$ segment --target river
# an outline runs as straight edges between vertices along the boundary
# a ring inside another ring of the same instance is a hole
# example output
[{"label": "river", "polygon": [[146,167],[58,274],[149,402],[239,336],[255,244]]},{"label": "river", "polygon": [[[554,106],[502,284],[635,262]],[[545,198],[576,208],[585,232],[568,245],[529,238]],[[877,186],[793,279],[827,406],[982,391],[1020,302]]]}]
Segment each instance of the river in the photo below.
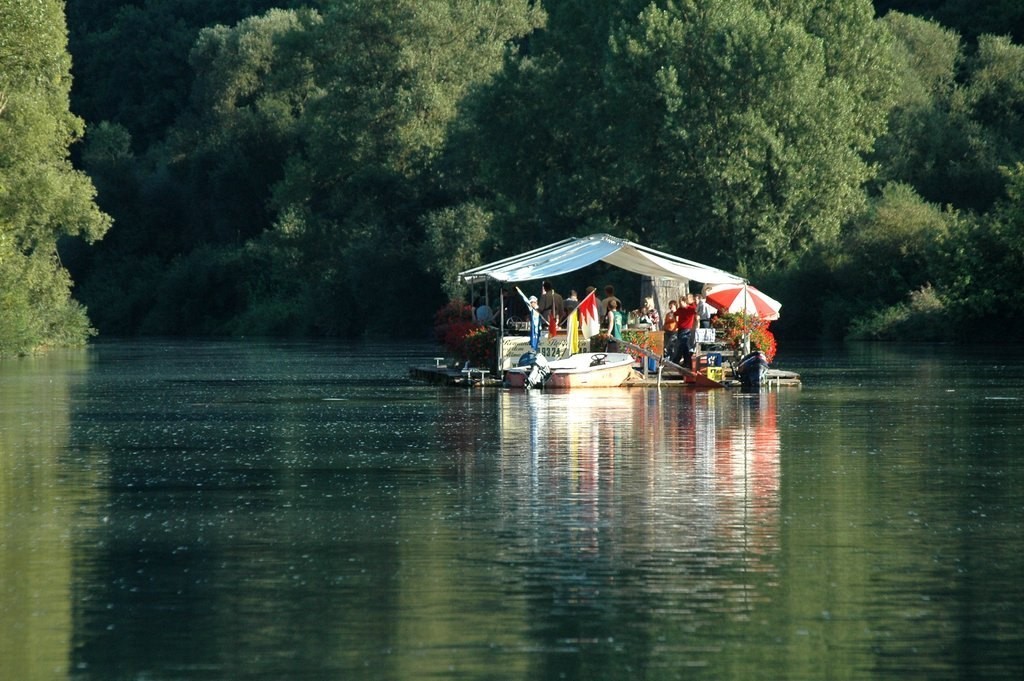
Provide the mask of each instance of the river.
[{"label": "river", "polygon": [[533,393],[427,386],[407,379],[408,366],[430,364],[436,348],[414,344],[154,340],[97,342],[86,349],[0,362],[0,676],[14,680],[311,679],[1014,679],[1024,678],[1024,360],[1020,350],[874,345],[781,349],[776,364],[802,374],[805,385],[746,393],[669,388]]}]

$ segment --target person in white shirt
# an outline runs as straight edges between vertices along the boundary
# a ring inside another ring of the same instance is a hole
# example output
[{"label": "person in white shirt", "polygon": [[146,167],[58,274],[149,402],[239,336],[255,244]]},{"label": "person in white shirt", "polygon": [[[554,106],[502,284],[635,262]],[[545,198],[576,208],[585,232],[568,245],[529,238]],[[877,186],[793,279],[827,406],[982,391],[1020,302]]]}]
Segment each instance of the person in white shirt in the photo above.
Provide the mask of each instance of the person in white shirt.
[{"label": "person in white shirt", "polygon": [[696,297],[697,303],[696,305],[700,328],[711,328],[711,324],[710,317],[718,312],[714,307],[707,303],[703,294],[697,294]]}]

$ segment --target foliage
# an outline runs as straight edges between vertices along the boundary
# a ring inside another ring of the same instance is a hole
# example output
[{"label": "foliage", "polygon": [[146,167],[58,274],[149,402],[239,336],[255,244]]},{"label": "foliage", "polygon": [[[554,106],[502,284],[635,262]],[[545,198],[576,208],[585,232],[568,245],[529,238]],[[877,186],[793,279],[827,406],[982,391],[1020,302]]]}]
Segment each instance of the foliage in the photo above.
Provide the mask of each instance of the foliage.
[{"label": "foliage", "polygon": [[[875,3],[832,0],[548,0],[447,0],[233,0],[229,2],[68,0],[76,72],[74,103],[91,125],[79,159],[96,183],[99,205],[118,221],[100,244],[85,247],[108,227],[105,216],[77,199],[93,191],[67,161],[68,143],[81,135],[81,123],[67,112],[67,64],[39,45],[62,41],[59,19],[41,29],[16,12],[38,4],[54,20],[61,3],[20,1],[0,6],[0,34],[11,33],[20,60],[0,67],[0,216],[7,281],[31,272],[68,290],[67,267],[96,325],[105,332],[357,335],[417,332],[430,326],[430,313],[448,297],[461,297],[458,271],[574,234],[604,231],[742,273],[787,304],[775,333],[837,336],[875,325],[881,314],[912,315],[913,295],[931,290],[948,335],[1001,314],[1024,319],[1018,297],[1020,224],[1014,205],[1016,165],[1024,155],[1024,49],[1019,44],[1020,9],[1009,0]],[[39,294],[18,293],[20,328],[51,328],[32,310]],[[23,164],[45,137],[64,166]],[[14,97],[13,81],[49,90],[42,99]],[[62,114],[50,119],[25,117],[28,100]],[[52,244],[64,232],[81,233],[82,243],[63,241],[58,262]],[[67,298],[67,320],[83,312]]]},{"label": "foliage", "polygon": [[445,343],[451,327],[466,322],[473,322],[473,307],[462,301],[453,299],[447,304],[435,312],[433,326],[435,339],[440,343]]},{"label": "foliage", "polygon": [[0,357],[27,354],[53,346],[78,346],[94,333],[90,327],[83,308],[69,297],[70,281],[65,270],[51,258],[43,254],[27,256],[11,252],[4,247],[5,240],[0,234]]},{"label": "foliage", "polygon": [[[200,332],[215,327],[243,333],[266,328],[263,314],[290,308],[304,320],[296,327],[327,335],[415,333],[429,324],[429,312],[441,298],[441,287],[473,256],[489,222],[486,209],[470,202],[450,209],[435,164],[464,94],[500,68],[510,41],[536,26],[541,13],[527,1],[430,0],[426,2],[358,0],[323,3],[321,11],[276,9],[255,15],[272,4],[295,5],[305,3],[159,3],[154,0],[114,11],[104,5],[91,14],[74,2],[71,11],[83,30],[76,43],[82,49],[84,81],[96,87],[82,92],[83,109],[112,122],[99,134],[86,162],[104,191],[101,201],[119,218],[119,227],[83,266],[83,292],[94,306],[119,309],[112,287],[91,285],[91,278],[108,279],[108,269],[158,255],[167,278],[156,287],[173,290],[175,271],[207,245],[234,248],[240,264],[253,243],[282,286],[266,289],[260,272],[245,273],[256,280],[230,304],[213,304],[196,328],[172,321],[166,310],[147,316],[146,329],[176,329],[176,333]],[[117,74],[128,62],[122,47],[146,64],[116,83],[103,78],[104,65]],[[144,330],[139,320],[109,317],[103,327]],[[152,97],[141,97],[139,75],[165,86]],[[138,46],[161,24],[168,25],[166,39],[154,45]],[[392,316],[384,313],[384,305],[403,305],[405,324],[395,328]],[[189,286],[196,301],[217,301],[220,291],[201,292]],[[467,249],[468,258],[453,257],[452,243]],[[125,138],[142,154],[123,148]],[[204,26],[226,20],[236,25]],[[214,277],[196,280],[214,286]],[[195,74],[181,75],[183,64]]]},{"label": "foliage", "polygon": [[974,56],[965,55],[958,35],[926,21],[892,13],[885,18],[901,58],[901,97],[891,116],[889,132],[878,140],[876,159],[881,163],[881,181],[893,180],[910,184],[928,201],[961,209],[987,211],[1004,192],[1004,179],[998,168],[1024,158],[1024,48],[993,36],[982,36]]},{"label": "foliage", "polygon": [[463,286],[458,280],[458,273],[479,264],[477,256],[486,237],[492,218],[492,214],[477,203],[468,202],[455,207],[446,207],[428,213],[423,220],[425,231],[424,254],[423,261],[428,263],[427,270],[439,274],[445,292],[452,298],[462,294]]},{"label": "foliage", "polygon": [[1024,43],[1024,5],[1017,0],[986,0],[982,3],[975,0],[873,0],[879,16],[889,16],[892,10],[920,15],[924,18],[940,23],[956,31],[973,42],[983,34],[1010,35],[1018,43]]},{"label": "foliage", "polygon": [[777,345],[775,337],[769,329],[770,322],[761,318],[757,315],[745,315],[741,313],[720,313],[712,318],[712,323],[716,331],[716,336],[724,342],[737,356],[743,353],[746,338],[749,336],[750,350],[759,350],[764,353],[769,363],[773,361],[777,351]]},{"label": "foliage", "polygon": [[861,185],[872,173],[862,157],[884,125],[892,86],[887,38],[874,21],[867,1],[791,3],[775,8],[752,0],[666,3],[574,1],[551,3],[549,25],[532,47],[529,61],[510,62],[502,76],[469,103],[476,137],[466,142],[482,160],[473,172],[496,191],[495,244],[539,245],[548,235],[598,231],[641,237],[646,244],[707,258],[727,266],[785,263],[814,243],[835,239],[842,221],[862,205]]},{"label": "foliage", "polygon": [[[643,331],[624,329],[622,332],[622,339],[638,346],[644,350],[652,351],[652,346],[649,333]],[[636,360],[643,362],[647,361],[646,356],[630,347],[625,350]]]},{"label": "foliage", "polygon": [[497,350],[498,332],[494,327],[478,326],[466,334],[464,338],[464,356],[472,366],[490,369],[495,372],[497,368]]},{"label": "foliage", "polygon": [[[981,36],[975,54],[966,53],[956,33],[921,19],[890,13],[884,21],[894,37],[901,72],[900,96],[891,116],[889,132],[879,139],[875,157],[882,171],[867,210],[845,225],[842,248],[819,254],[819,263],[806,262],[815,280],[799,282],[793,277],[786,309],[819,310],[820,324],[806,326],[807,334],[818,332],[834,337],[964,339],[973,325],[986,324],[1024,302],[1014,294],[1019,281],[1020,228],[1005,228],[1003,218],[1013,214],[1014,166],[1024,155],[1024,49],[1003,39]],[[1010,338],[1021,332],[1021,325],[1001,321]]]},{"label": "foliage", "polygon": [[296,150],[300,139],[299,122],[307,104],[317,94],[302,53],[296,44],[317,28],[321,17],[310,11],[271,10],[264,15],[247,18],[233,27],[216,26],[202,30],[191,50],[189,61],[196,73],[189,104],[168,136],[175,158],[170,167],[180,175],[190,197],[188,208],[188,223],[202,226],[194,241],[234,243],[259,235],[271,227],[275,214],[267,210],[274,185],[283,180],[285,163]]},{"label": "foliage", "polygon": [[[628,126],[622,150],[626,174],[634,176],[648,167],[669,167],[673,172],[646,185],[650,200],[641,204],[660,210],[660,221],[671,215],[675,228],[658,235],[672,250],[692,250],[694,243],[707,245],[701,254],[740,264],[784,263],[813,244],[833,240],[842,221],[861,206],[860,186],[871,174],[861,155],[883,128],[890,92],[888,41],[872,22],[870,3],[799,3],[775,12],[753,2],[725,2],[681,3],[664,10],[649,5],[634,28],[623,28],[613,38],[612,72],[620,76],[615,100],[623,118],[639,103],[657,116],[646,125]],[[819,11],[828,4],[830,20],[822,23]]]},{"label": "foliage", "polygon": [[24,353],[41,347],[82,343],[91,332],[83,307],[70,298],[71,280],[55,252],[61,237],[79,235],[90,242],[101,238],[111,221],[94,203],[94,188],[88,177],[70,166],[69,146],[81,137],[84,123],[69,110],[70,68],[62,3],[56,0],[11,0],[0,4],[0,298],[0,355]]},{"label": "foliage", "polygon": [[940,257],[940,250],[947,241],[956,216],[922,200],[910,186],[892,183],[882,189],[882,194],[871,202],[868,209],[849,223],[834,268],[840,289],[859,291],[857,297],[865,306],[894,303],[906,297],[906,292],[919,289],[933,279]]},{"label": "foliage", "polygon": [[75,57],[75,108],[90,121],[107,121],[124,126],[143,148],[158,143],[189,102],[189,91],[193,74],[189,62],[189,53],[201,29],[218,24],[227,24],[278,7],[305,5],[305,0],[236,0],[212,2],[208,0],[136,0],[132,2],[113,0],[67,0],[67,11],[71,33],[71,47]]},{"label": "foliage", "polygon": [[[351,292],[356,316],[373,318],[363,305],[381,295],[392,301],[421,299],[427,281],[437,291],[437,273],[447,273],[445,248],[432,253],[440,262],[423,262],[424,228],[438,230],[438,222],[421,217],[430,210],[436,188],[432,171],[464,94],[499,69],[509,40],[533,27],[531,2],[459,0],[356,0],[327,6],[321,24],[309,31],[305,55],[316,66],[312,77],[321,94],[306,107],[301,118],[300,152],[290,157],[282,180],[274,190],[274,205],[280,210],[298,206],[310,213],[309,229],[300,236],[301,257],[309,268],[322,273],[324,288]],[[386,282],[391,290],[379,293],[370,282]]]},{"label": "foliage", "polygon": [[1024,162],[1004,169],[1007,185],[1007,195],[995,204],[989,215],[961,222],[952,236],[946,266],[939,282],[947,300],[948,324],[962,334],[972,325],[997,325],[1005,338],[1016,338],[1024,329],[1020,314],[1024,307]]},{"label": "foliage", "polygon": [[860,318],[853,324],[848,338],[862,340],[922,341],[939,341],[950,340],[951,328],[946,321],[946,305],[932,286],[927,285],[910,294],[907,301],[883,308],[868,316]]}]

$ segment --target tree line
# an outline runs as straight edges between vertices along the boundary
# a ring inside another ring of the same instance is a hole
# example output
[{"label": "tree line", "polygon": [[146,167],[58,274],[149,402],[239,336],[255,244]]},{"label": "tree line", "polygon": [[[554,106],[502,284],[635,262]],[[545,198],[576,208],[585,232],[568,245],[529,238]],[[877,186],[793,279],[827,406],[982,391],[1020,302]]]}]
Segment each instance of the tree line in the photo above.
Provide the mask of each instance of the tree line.
[{"label": "tree line", "polygon": [[264,0],[67,0],[11,0],[0,15],[0,352],[82,340],[93,326],[105,334],[323,335],[426,334],[435,309],[464,293],[454,275],[474,265],[574,235],[606,232],[742,274],[785,303],[785,316],[772,326],[779,335],[955,340],[996,321],[1007,337],[1019,337],[1024,254],[1024,12],[1014,1],[989,2],[983,12],[964,2],[833,0]]}]

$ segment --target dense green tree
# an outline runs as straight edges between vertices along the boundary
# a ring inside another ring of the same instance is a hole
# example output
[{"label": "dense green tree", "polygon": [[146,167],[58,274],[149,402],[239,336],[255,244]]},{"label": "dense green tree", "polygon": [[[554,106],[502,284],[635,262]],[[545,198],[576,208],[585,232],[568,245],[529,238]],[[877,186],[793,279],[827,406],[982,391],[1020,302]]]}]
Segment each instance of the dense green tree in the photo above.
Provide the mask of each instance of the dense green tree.
[{"label": "dense green tree", "polygon": [[[231,318],[256,303],[253,282],[262,280],[263,259],[250,257],[243,244],[272,226],[274,217],[269,208],[271,188],[281,177],[295,138],[294,128],[309,88],[300,48],[307,26],[317,21],[317,14],[308,11],[272,10],[265,14],[243,20],[233,27],[215,26],[201,31],[189,58],[196,74],[188,104],[162,142],[138,157],[132,154],[127,131],[118,124],[101,123],[90,135],[82,159],[101,189],[101,197],[122,220],[92,261],[79,294],[97,310],[96,320],[102,329],[122,333],[141,331],[156,333],[225,333],[235,329]],[[270,322],[259,325],[262,333],[274,332],[277,328]],[[222,272],[231,272],[232,278],[225,281]],[[179,285],[187,272],[187,285]]]},{"label": "dense green tree", "polygon": [[425,291],[440,291],[439,281],[426,275],[429,264],[422,263],[425,222],[420,218],[443,200],[433,170],[446,141],[449,128],[468,89],[486,82],[500,67],[511,40],[535,28],[541,14],[528,2],[461,0],[362,0],[330,4],[309,42],[309,58],[316,67],[312,77],[323,96],[309,102],[301,119],[302,139],[299,152],[289,159],[284,180],[275,191],[276,206],[288,214],[286,238],[301,254],[304,271],[316,281],[312,309],[318,310],[317,326],[324,333],[352,333],[367,324],[380,330],[393,328],[393,319],[380,314],[382,300],[422,311],[424,322],[440,300],[424,296]]},{"label": "dense green tree", "polygon": [[876,144],[875,156],[880,166],[878,181],[882,183],[896,181],[912,184],[924,196],[934,201],[942,201],[948,180],[944,175],[953,169],[945,155],[964,157],[968,153],[961,129],[965,121],[953,115],[957,70],[963,58],[959,36],[933,22],[892,11],[883,20],[893,37],[899,83],[895,105],[891,113],[889,130]]},{"label": "dense green tree", "polygon": [[[574,231],[600,229],[641,236],[646,242],[734,267],[785,263],[816,242],[836,239],[841,222],[862,207],[864,183],[872,174],[863,157],[883,128],[893,89],[887,36],[874,21],[869,2],[744,2],[708,0],[616,4],[615,12],[599,3],[549,2],[550,25],[531,43],[529,60],[510,63],[502,79],[477,103],[478,144],[495,152],[481,168],[508,207],[496,222],[507,230],[505,240],[529,245]],[[600,6],[601,21],[585,20]]]},{"label": "dense green tree", "polygon": [[70,280],[56,253],[57,240],[64,235],[79,235],[91,241],[100,238],[109,226],[109,218],[95,207],[93,187],[87,176],[73,169],[69,160],[69,146],[82,135],[83,123],[69,111],[70,65],[62,3],[57,0],[9,0],[0,5],[0,354],[26,352],[43,345],[83,342],[89,330],[84,310],[70,298]]},{"label": "dense green tree", "polygon": [[[164,119],[140,126],[114,122],[91,141],[84,159],[114,196],[128,201],[113,210],[133,216],[133,225],[110,241],[116,245],[95,259],[81,295],[89,301],[106,300],[120,289],[133,291],[108,308],[128,315],[104,320],[112,328],[167,333],[281,331],[333,334],[359,333],[368,325],[391,329],[391,321],[378,313],[378,300],[417,302],[412,308],[429,314],[440,297],[439,264],[431,263],[427,229],[437,238],[443,225],[463,229],[429,212],[450,204],[435,165],[461,101],[469,89],[493,76],[513,40],[531,31],[542,14],[528,2],[352,0],[320,3],[323,12],[273,10],[228,26],[212,26],[198,32],[188,60],[196,73],[188,100],[175,103],[174,126],[167,128]],[[138,153],[126,178],[125,153],[110,153],[128,130]],[[171,10],[152,1],[137,6],[147,25]],[[206,311],[181,299],[181,291],[211,304]],[[136,136],[166,130],[159,145]],[[189,25],[204,14],[198,10],[189,14]],[[118,104],[113,111],[131,111],[131,106]],[[233,272],[227,281],[216,270]],[[216,288],[203,296],[202,285]]]},{"label": "dense green tree", "polygon": [[[1004,241],[1014,175],[999,171],[1024,157],[1022,48],[979,29],[992,6],[953,30],[940,25],[962,2],[918,2],[923,20],[889,10],[900,6],[864,0],[549,0],[542,4],[526,0],[363,0],[202,2],[70,0],[72,39],[81,57],[74,97],[93,124],[80,158],[118,224],[92,253],[61,247],[99,326],[116,332],[349,334],[394,328],[383,306],[426,313],[405,323],[417,329],[446,294],[459,294],[455,274],[485,258],[572,235],[603,230],[764,278],[790,309],[778,330],[792,322],[810,335],[826,326],[842,334],[863,314],[890,328],[905,328],[908,293],[919,308],[953,315],[957,289],[995,291],[973,276],[986,247]],[[1015,14],[1004,12],[1010,34]]]},{"label": "dense green tree", "polygon": [[929,202],[984,212],[1004,193],[1005,178],[998,169],[1024,156],[1024,49],[1003,38],[981,36],[975,56],[965,57],[957,35],[934,23],[892,12],[884,19],[895,39],[901,63],[899,101],[892,114],[888,134],[879,140],[876,150],[881,182],[897,181],[910,184]]},{"label": "dense green tree", "polygon": [[943,212],[938,206],[924,202],[909,185],[892,184],[883,188],[880,196],[871,202],[869,208],[850,222],[845,231],[835,266],[841,290],[856,291],[859,305],[874,307],[895,304],[905,299],[908,292],[917,290],[933,281],[943,247],[948,243],[951,225],[955,223],[955,215]]},{"label": "dense green tree", "polygon": [[1024,43],[1024,4],[1016,0],[873,0],[878,16],[884,16],[893,10],[937,22],[963,36],[972,43],[985,34],[1010,37],[1017,43]]},{"label": "dense green tree", "polygon": [[187,222],[191,227],[187,243],[241,243],[264,232],[274,221],[274,213],[268,209],[272,187],[283,179],[285,162],[295,149],[299,136],[297,125],[309,100],[317,94],[312,77],[312,67],[304,53],[306,40],[321,19],[312,11],[272,10],[265,14],[245,19],[233,27],[217,26],[202,30],[189,58],[196,74],[189,108],[169,133],[173,170],[179,173],[190,197]]},{"label": "dense green tree", "polygon": [[458,274],[479,264],[478,257],[482,249],[493,220],[493,214],[481,205],[467,201],[456,206],[435,210],[424,216],[425,240],[423,261],[427,263],[426,271],[440,278],[443,289],[451,299],[456,300],[462,297],[463,285],[458,279]]},{"label": "dense green tree", "polygon": [[1006,179],[1006,194],[995,203],[990,212],[960,225],[944,252],[946,257],[945,267],[938,270],[939,282],[953,303],[952,310],[964,328],[969,324],[989,326],[1009,338],[1019,338],[1024,329],[1024,323],[1019,321],[1024,307],[1024,162],[1018,162],[1002,169]]},{"label": "dense green tree", "polygon": [[639,148],[640,169],[654,166],[665,173],[649,184],[651,220],[673,218],[662,230],[663,240],[680,250],[693,241],[713,247],[707,253],[756,267],[783,264],[815,243],[834,240],[843,221],[860,209],[870,169],[862,158],[883,128],[892,89],[886,35],[874,24],[869,3],[841,2],[712,3],[696,2],[645,10],[636,29],[619,32],[616,67],[623,68],[624,102],[637,101],[657,112],[657,121],[638,131],[621,150],[626,160]]},{"label": "dense green tree", "polygon": [[232,23],[275,7],[286,7],[308,4],[298,0],[159,0],[67,0],[72,52],[75,56],[74,108],[89,122],[110,121],[124,126],[131,134],[138,152],[161,140],[188,103],[193,73],[189,63],[189,53],[201,29],[220,23]]},{"label": "dense green tree", "polygon": [[639,226],[628,219],[636,207],[637,192],[615,190],[620,183],[614,176],[616,157],[611,135],[614,126],[630,124],[629,119],[612,120],[605,77],[611,27],[635,18],[647,0],[558,0],[544,3],[548,17],[543,29],[532,34],[521,52],[510,56],[495,83],[473,94],[466,108],[470,122],[454,134],[451,147],[454,182],[466,192],[492,203],[496,222],[486,243],[491,252],[507,253],[572,235],[603,231],[626,234]]}]

